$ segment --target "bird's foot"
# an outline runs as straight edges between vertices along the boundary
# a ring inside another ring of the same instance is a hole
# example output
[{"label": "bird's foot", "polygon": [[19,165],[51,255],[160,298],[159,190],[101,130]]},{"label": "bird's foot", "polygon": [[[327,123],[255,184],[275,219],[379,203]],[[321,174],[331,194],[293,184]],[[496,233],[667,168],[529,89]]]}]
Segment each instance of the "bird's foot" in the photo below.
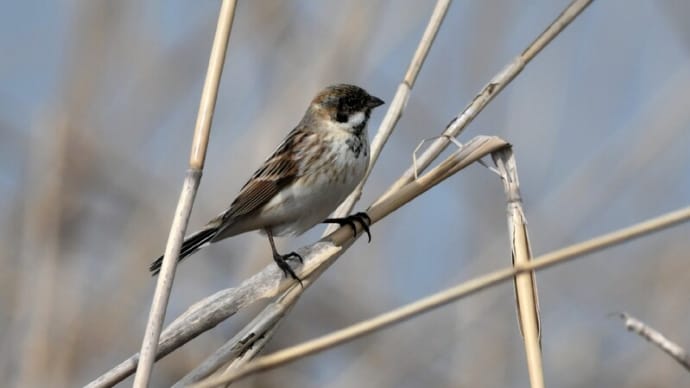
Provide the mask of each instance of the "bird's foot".
[{"label": "bird's foot", "polygon": [[348,225],[351,227],[353,231],[354,237],[357,237],[357,231],[355,221],[359,223],[368,236],[368,242],[371,242],[371,236],[370,232],[369,225],[371,225],[371,219],[366,212],[360,212],[341,218],[329,218],[323,221],[323,223],[333,223],[341,225],[339,226]]},{"label": "bird's foot", "polygon": [[298,277],[288,262],[288,260],[292,260],[297,259],[301,263],[303,263],[303,260],[301,256],[295,252],[293,252],[283,255],[277,253],[274,253],[273,258],[277,265],[282,271],[285,277],[289,276],[299,282],[300,285],[303,286],[301,279]]}]

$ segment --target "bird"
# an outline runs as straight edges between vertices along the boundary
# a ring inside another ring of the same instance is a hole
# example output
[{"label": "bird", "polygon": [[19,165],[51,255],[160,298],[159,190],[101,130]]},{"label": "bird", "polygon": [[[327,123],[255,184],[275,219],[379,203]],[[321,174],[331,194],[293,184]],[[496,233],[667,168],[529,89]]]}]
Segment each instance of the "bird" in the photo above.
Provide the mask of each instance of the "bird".
[{"label": "bird", "polygon": [[[299,235],[321,223],[332,223],[351,226],[356,238],[355,222],[359,222],[371,241],[369,227],[371,220],[366,213],[362,212],[341,218],[327,218],[354,189],[365,176],[369,163],[369,148],[367,125],[373,109],[384,104],[383,100],[370,94],[361,87],[348,84],[336,84],[324,88],[313,98],[300,122],[285,138],[249,179],[227,209],[211,220],[199,230],[187,236],[182,244],[178,261],[183,260],[205,246],[236,235],[256,230],[268,237],[274,261],[284,274],[302,283],[287,261],[295,258],[302,263],[302,257],[294,251],[287,254],[278,254],[273,236]],[[159,256],[148,268],[154,276],[160,272],[163,256]]]}]

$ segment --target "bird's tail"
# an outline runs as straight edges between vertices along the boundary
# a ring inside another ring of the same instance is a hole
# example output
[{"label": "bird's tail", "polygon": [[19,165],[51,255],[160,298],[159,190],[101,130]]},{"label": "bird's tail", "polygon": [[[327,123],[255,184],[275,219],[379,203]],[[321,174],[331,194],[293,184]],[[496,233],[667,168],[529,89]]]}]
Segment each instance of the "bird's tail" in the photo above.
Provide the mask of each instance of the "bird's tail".
[{"label": "bird's tail", "polygon": [[[204,246],[209,244],[218,231],[218,226],[211,225],[186,237],[182,244],[179,257],[178,262],[184,259]],[[162,255],[150,265],[149,269],[153,276],[157,275],[160,271],[163,259]]]}]

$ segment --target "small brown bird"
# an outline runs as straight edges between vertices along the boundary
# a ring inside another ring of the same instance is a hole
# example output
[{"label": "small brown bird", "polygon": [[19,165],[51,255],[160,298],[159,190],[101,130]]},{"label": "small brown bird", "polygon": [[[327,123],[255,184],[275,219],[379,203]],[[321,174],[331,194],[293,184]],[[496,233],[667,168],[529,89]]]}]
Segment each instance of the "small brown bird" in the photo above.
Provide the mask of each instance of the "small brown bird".
[{"label": "small brown bird", "polygon": [[[185,238],[180,252],[179,261],[207,245],[249,231],[258,230],[267,234],[275,262],[285,275],[300,281],[285,259],[302,259],[297,253],[279,254],[276,249],[273,236],[299,235],[320,223],[337,223],[341,225],[349,225],[356,231],[354,221],[360,222],[370,239],[368,227],[370,221],[366,213],[359,213],[343,218],[326,218],[353,190],[364,177],[369,161],[369,150],[367,124],[372,110],[383,104],[382,100],[369,94],[363,89],[353,85],[341,84],[326,87],[312,101],[301,121],[246,183],[228,209],[210,221],[200,230]],[[161,270],[162,256],[151,264],[150,271],[155,275]]]}]

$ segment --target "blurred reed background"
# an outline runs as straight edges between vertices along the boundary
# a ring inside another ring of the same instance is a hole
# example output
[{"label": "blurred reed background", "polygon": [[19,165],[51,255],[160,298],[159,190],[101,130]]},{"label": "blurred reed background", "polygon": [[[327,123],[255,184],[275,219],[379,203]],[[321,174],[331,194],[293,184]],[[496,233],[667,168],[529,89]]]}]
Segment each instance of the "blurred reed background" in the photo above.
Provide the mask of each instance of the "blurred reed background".
[{"label": "blurred reed background", "polygon": [[[191,135],[219,6],[218,1],[127,1],[8,2],[0,15],[0,325],[0,381],[16,387],[81,386],[139,349],[154,286],[146,267],[162,251],[186,167]],[[690,2],[597,1],[529,65],[473,123],[463,138],[484,134],[498,135],[513,143],[535,255],[687,205],[690,201],[690,26]],[[433,8],[433,1],[240,1],[235,20],[212,132],[208,158],[189,229],[195,229],[224,208],[263,159],[301,117],[312,95],[327,83],[353,82],[390,102]],[[543,356],[547,384],[560,387],[607,386],[644,387],[688,385],[688,374],[664,354],[628,332],[608,313],[627,310],[689,348],[688,226],[683,226],[538,274],[543,326]],[[269,350],[307,340],[510,263],[502,185],[488,170],[476,166],[449,180],[374,227],[371,245],[361,240],[311,288],[280,328]],[[508,283],[369,337],[236,384],[240,387],[284,386],[291,387],[527,387],[523,345],[516,322],[512,285]],[[357,209],[364,209],[411,163],[411,152],[422,138],[436,136],[495,73],[516,55],[564,8],[568,1],[511,1],[463,1],[453,4],[414,89],[406,111],[370,179]],[[207,249],[179,267],[168,313],[169,321],[203,296],[236,284],[270,262],[269,247],[259,234],[247,234]],[[153,375],[154,386],[169,386],[245,324],[252,311],[240,314],[159,362]],[[303,236],[278,242],[283,251],[316,240],[322,227]],[[382,112],[375,115],[370,134],[382,119]]]}]

